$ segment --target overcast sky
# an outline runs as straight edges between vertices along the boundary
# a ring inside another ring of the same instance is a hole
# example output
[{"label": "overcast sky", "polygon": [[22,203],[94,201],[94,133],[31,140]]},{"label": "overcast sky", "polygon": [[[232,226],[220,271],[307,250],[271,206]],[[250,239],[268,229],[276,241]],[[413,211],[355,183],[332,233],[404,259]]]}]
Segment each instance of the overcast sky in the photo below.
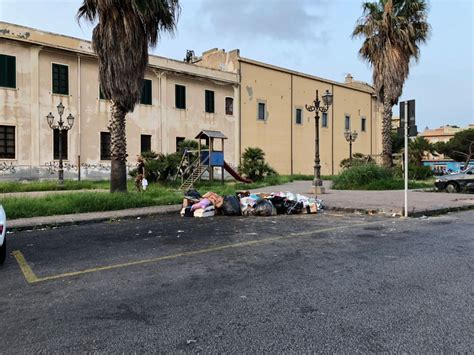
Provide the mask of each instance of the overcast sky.
[{"label": "overcast sky", "polygon": [[[346,74],[351,73],[356,80],[371,82],[371,68],[359,58],[357,53],[362,41],[351,39],[351,33],[355,23],[362,13],[360,0],[181,0],[182,11],[176,35],[172,38],[164,34],[160,44],[152,52],[159,55],[180,60],[184,59],[186,49],[193,49],[198,55],[208,49],[216,47],[228,50],[239,48],[242,56],[291,69],[342,82]],[[410,76],[405,85],[402,99],[417,99],[417,121],[420,131],[426,126],[432,128],[446,124],[464,126],[474,122],[474,63],[473,25],[474,11],[473,0],[431,0],[429,18],[432,29],[431,37],[427,45],[421,46],[421,62],[412,64]],[[78,0],[0,0],[0,20],[90,40],[93,27],[86,23],[76,24],[75,14],[82,1]],[[398,115],[398,108],[394,107],[394,114]]]}]

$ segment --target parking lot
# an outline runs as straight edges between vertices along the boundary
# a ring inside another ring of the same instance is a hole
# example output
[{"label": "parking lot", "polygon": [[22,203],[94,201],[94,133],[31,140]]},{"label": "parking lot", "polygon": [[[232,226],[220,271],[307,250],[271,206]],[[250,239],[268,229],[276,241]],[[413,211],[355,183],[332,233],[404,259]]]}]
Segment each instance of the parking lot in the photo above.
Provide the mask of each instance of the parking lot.
[{"label": "parking lot", "polygon": [[9,352],[138,351],[189,352],[320,351],[383,351],[388,349],[402,351],[468,351],[473,349],[471,330],[473,245],[472,236],[474,212],[465,212],[443,217],[408,220],[326,212],[319,215],[284,216],[265,218],[236,218],[184,219],[174,215],[20,232],[9,234],[11,255],[1,269],[0,312],[6,326],[0,334],[0,340]]}]

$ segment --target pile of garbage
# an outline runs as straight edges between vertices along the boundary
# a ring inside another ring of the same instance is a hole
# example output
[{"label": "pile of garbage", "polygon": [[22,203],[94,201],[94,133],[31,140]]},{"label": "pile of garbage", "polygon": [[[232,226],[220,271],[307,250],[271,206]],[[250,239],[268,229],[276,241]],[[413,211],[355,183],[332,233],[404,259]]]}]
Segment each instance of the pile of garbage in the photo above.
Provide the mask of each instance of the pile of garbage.
[{"label": "pile of garbage", "polygon": [[308,197],[290,192],[264,193],[251,193],[247,191],[243,191],[237,192],[235,196],[230,195],[222,197],[213,192],[208,192],[201,196],[198,191],[194,190],[185,191],[182,209],[180,213],[182,217],[211,217],[218,214],[229,216],[272,216],[280,214],[316,214],[324,208],[322,200]]}]

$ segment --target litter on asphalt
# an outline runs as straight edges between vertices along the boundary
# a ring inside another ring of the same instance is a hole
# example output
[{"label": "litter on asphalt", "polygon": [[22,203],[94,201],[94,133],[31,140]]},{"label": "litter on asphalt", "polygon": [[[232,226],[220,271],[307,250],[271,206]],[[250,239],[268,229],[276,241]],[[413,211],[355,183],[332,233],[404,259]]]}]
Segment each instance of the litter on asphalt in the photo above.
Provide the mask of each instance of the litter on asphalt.
[{"label": "litter on asphalt", "polygon": [[200,218],[211,217],[216,215],[235,216],[272,216],[280,214],[315,214],[324,209],[323,201],[321,200],[290,192],[258,193],[251,193],[248,191],[239,191],[233,196],[221,196],[211,191],[201,196],[197,190],[189,190],[184,193],[183,205],[180,213],[182,217],[193,217]]}]

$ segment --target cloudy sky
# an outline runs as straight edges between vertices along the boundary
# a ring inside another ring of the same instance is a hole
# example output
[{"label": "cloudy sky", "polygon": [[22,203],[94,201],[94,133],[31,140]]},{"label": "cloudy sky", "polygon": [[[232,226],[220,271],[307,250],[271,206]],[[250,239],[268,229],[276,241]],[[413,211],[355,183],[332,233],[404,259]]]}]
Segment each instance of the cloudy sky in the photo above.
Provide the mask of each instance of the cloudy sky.
[{"label": "cloudy sky", "polygon": [[[228,50],[239,48],[242,56],[338,81],[343,81],[346,74],[351,73],[356,80],[371,81],[371,68],[359,58],[357,52],[362,40],[352,40],[351,35],[355,22],[361,15],[361,0],[181,0],[182,11],[176,35],[172,38],[166,35],[152,53],[180,60],[184,58],[186,49],[194,49],[197,55],[208,49],[216,47]],[[421,60],[413,65],[401,99],[417,99],[417,122],[420,130],[427,126],[432,128],[446,124],[466,125],[474,122],[474,51],[473,36],[474,0],[431,0],[429,18],[432,28],[429,43],[421,48]],[[91,40],[92,26],[86,23],[77,24],[74,17],[81,0],[0,0],[0,20]],[[396,106],[393,113],[399,114]]]}]

